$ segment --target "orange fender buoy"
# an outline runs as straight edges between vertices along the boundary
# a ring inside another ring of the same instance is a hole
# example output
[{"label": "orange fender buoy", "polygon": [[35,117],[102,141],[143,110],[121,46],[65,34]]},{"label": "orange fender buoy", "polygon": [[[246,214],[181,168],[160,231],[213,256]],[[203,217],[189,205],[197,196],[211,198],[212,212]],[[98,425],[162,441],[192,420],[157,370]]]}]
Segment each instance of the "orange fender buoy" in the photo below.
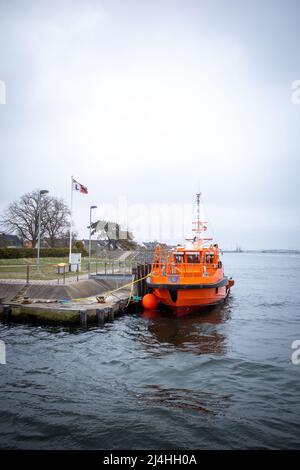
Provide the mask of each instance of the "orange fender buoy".
[{"label": "orange fender buoy", "polygon": [[147,294],[143,296],[142,300],[142,304],[145,309],[155,309],[157,306],[158,302],[157,297],[153,294]]}]

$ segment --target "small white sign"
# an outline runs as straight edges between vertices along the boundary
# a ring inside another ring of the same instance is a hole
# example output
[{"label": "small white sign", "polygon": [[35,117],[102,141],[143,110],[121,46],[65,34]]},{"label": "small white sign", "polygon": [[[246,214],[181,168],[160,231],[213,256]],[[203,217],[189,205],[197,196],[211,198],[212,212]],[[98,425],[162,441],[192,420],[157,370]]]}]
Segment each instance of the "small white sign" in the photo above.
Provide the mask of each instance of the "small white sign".
[{"label": "small white sign", "polygon": [[6,346],[4,341],[0,340],[0,365],[5,365],[6,363]]},{"label": "small white sign", "polygon": [[71,253],[71,258],[70,269],[72,272],[76,272],[78,268],[78,271],[81,271],[81,253]]}]

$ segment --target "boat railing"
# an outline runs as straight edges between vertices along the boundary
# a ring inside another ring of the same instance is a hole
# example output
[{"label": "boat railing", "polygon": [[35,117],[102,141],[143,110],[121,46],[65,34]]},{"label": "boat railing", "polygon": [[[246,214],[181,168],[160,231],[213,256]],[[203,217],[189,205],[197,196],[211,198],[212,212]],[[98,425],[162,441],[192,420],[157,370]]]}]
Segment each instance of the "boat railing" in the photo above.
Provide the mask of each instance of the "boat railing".
[{"label": "boat railing", "polygon": [[162,276],[175,275],[193,277],[205,277],[210,275],[219,267],[219,263],[215,263],[211,261],[207,261],[201,257],[201,261],[195,263],[187,262],[176,262],[174,259],[174,253],[166,251],[159,246],[157,246],[154,253],[151,271],[151,275],[159,277]]},{"label": "boat railing", "polygon": [[178,264],[170,263],[163,261],[161,262],[156,262],[152,264],[151,275],[154,276],[179,275],[182,276],[197,277],[201,276],[201,277],[210,275],[210,273],[214,271],[218,268],[218,264],[214,263],[182,263]]}]

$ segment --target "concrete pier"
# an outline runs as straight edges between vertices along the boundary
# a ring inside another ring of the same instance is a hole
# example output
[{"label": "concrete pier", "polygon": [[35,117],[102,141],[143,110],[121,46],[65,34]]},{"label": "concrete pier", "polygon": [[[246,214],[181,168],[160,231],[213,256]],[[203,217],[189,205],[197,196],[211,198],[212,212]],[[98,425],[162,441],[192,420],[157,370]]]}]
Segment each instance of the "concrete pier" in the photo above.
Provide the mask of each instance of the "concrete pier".
[{"label": "concrete pier", "polygon": [[[19,284],[0,283],[0,320],[5,321],[20,321],[42,323],[71,324],[76,324],[86,326],[90,324],[102,324],[108,321],[113,321],[115,317],[123,313],[125,308],[129,301],[130,287],[127,286],[122,289],[122,285],[128,284],[128,279],[119,280],[109,279],[81,281],[65,286],[43,285],[31,285],[24,291],[24,284]],[[18,293],[22,290],[22,297],[18,297]],[[119,289],[111,294],[110,292],[117,288]]]}]

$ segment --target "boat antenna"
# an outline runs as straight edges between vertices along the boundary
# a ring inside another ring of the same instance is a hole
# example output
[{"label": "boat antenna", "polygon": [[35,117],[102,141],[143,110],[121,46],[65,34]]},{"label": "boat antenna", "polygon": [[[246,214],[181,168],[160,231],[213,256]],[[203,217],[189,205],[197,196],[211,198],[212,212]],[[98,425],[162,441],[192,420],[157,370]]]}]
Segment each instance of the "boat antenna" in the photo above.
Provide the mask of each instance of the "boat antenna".
[{"label": "boat antenna", "polygon": [[200,211],[200,199],[202,194],[201,192],[196,194],[197,206],[197,229],[198,237],[200,237],[201,226]]},{"label": "boat antenna", "polygon": [[197,210],[197,219],[194,223],[196,227],[192,230],[197,233],[193,240],[194,242],[198,241],[198,245],[202,245],[203,242],[206,242],[214,239],[210,238],[201,238],[201,232],[207,230],[207,226],[204,224],[208,223],[202,220],[201,219],[200,207],[200,202],[202,194],[201,192],[200,192],[196,194]]}]

